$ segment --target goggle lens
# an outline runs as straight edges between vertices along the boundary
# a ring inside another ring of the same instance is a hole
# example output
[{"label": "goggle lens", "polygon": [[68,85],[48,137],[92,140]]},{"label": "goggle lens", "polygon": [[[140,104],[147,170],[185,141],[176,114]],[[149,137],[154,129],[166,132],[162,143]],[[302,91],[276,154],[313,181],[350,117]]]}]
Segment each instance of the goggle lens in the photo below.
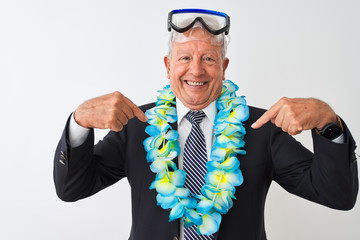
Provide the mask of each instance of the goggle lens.
[{"label": "goggle lens", "polygon": [[230,19],[225,13],[217,12],[209,10],[197,9],[182,9],[180,10],[174,10],[169,13],[168,25],[168,29],[170,32],[172,28],[173,29],[178,32],[184,32],[190,29],[195,23],[197,21],[201,22],[208,31],[213,34],[216,35],[223,33],[228,34],[229,29],[230,25]]}]

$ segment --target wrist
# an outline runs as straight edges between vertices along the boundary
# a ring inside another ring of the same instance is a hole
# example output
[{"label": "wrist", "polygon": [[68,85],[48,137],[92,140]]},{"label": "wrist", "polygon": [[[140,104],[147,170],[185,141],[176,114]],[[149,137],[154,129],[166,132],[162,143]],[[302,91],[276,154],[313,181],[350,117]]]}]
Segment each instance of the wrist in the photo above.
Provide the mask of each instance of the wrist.
[{"label": "wrist", "polygon": [[337,138],[342,134],[344,133],[344,128],[340,118],[336,115],[336,120],[337,121],[328,123],[320,129],[316,128],[315,129],[316,133],[330,140],[333,140]]},{"label": "wrist", "polygon": [[79,120],[79,116],[78,116],[79,114],[77,110],[76,109],[73,113],[73,119],[75,123],[79,126],[83,128],[89,129],[91,129],[84,124],[84,123]]}]

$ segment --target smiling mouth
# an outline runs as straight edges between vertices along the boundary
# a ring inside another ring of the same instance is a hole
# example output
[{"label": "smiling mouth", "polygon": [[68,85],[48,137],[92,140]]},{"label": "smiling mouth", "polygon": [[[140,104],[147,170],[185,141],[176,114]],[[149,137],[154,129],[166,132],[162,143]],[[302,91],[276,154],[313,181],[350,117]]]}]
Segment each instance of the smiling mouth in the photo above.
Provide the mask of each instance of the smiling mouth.
[{"label": "smiling mouth", "polygon": [[188,81],[187,79],[186,83],[191,86],[201,86],[205,84],[205,82],[200,82]]}]

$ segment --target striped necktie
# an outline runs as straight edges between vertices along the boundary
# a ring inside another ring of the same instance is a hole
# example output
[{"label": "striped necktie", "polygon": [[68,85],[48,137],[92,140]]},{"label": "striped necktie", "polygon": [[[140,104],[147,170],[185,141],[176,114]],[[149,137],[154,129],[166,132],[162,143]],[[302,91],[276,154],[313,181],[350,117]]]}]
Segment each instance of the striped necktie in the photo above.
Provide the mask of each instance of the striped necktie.
[{"label": "striped necktie", "polygon": [[[205,113],[202,111],[189,111],[185,117],[192,123],[192,128],[190,133],[185,143],[183,163],[184,170],[186,171],[186,176],[185,187],[193,194],[201,195],[201,187],[204,185],[205,181],[204,177],[207,171],[206,166],[207,158],[205,138],[203,133],[199,125],[205,116]],[[196,231],[196,227],[195,225],[188,228],[184,228],[184,240],[211,240],[215,238],[212,235],[210,236],[199,235]]]}]

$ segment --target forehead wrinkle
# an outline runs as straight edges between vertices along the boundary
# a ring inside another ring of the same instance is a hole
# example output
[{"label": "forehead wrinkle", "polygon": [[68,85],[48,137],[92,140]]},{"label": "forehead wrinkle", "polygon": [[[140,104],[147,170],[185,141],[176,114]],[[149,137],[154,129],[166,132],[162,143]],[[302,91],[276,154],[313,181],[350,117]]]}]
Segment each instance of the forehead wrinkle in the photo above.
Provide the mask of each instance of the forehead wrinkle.
[{"label": "forehead wrinkle", "polygon": [[[221,50],[219,46],[215,46],[210,44],[212,46],[210,47],[203,47],[194,43],[189,45],[190,42],[184,43],[175,43],[174,41],[173,46],[173,53],[176,55],[186,53],[191,54],[194,52],[200,52],[201,55],[208,54],[215,54],[221,56]],[[210,43],[205,43],[208,44]]]}]

